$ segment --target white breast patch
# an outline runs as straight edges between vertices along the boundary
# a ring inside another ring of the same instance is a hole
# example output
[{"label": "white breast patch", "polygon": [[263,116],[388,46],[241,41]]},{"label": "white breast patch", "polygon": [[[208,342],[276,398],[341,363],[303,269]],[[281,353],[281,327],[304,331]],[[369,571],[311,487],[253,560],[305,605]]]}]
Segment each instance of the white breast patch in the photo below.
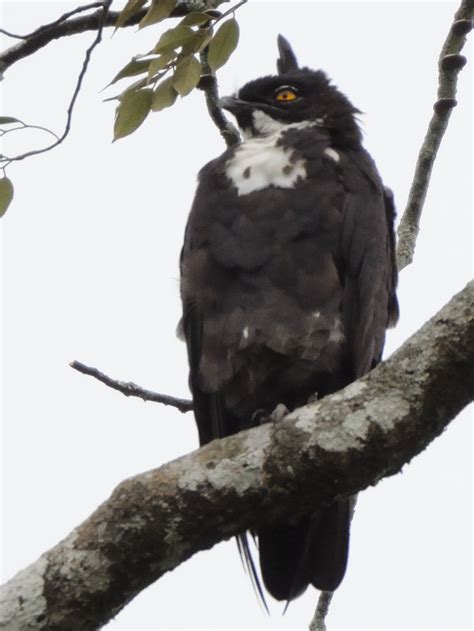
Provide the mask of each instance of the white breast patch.
[{"label": "white breast patch", "polygon": [[293,151],[277,145],[280,135],[273,134],[267,137],[258,137],[247,140],[238,147],[234,155],[227,164],[226,175],[236,187],[239,195],[245,195],[255,191],[264,189],[271,185],[282,188],[293,188],[298,180],[306,177],[305,161],[301,159],[291,161]]},{"label": "white breast patch", "polygon": [[253,114],[254,128],[257,134],[253,136],[251,129],[244,133],[245,141],[238,147],[226,166],[226,175],[236,187],[239,195],[243,195],[272,186],[283,188],[293,188],[299,179],[306,179],[306,167],[304,159],[294,159],[293,150],[288,148],[284,148],[278,144],[283,132],[292,129],[301,129],[318,125],[316,121],[287,124],[276,121],[261,111],[257,110]]}]

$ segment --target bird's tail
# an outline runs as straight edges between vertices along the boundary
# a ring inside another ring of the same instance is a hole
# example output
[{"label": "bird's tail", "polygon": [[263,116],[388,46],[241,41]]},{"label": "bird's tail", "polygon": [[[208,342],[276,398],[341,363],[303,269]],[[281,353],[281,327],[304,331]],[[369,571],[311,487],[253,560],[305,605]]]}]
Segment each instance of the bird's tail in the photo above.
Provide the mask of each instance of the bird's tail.
[{"label": "bird's tail", "polygon": [[260,564],[263,581],[268,592],[276,599],[289,601],[302,594],[310,583],[320,591],[334,591],[340,584],[344,576],[347,563],[351,514],[351,499],[341,499],[309,516],[304,516],[296,525],[273,525],[260,528],[258,532]]},{"label": "bird's tail", "polygon": [[250,547],[248,537],[249,533],[247,532],[236,537],[240,557],[245,570],[250,578],[253,588],[258,600],[261,604],[267,613],[269,613],[269,611],[265,596],[258,573],[257,572]]}]

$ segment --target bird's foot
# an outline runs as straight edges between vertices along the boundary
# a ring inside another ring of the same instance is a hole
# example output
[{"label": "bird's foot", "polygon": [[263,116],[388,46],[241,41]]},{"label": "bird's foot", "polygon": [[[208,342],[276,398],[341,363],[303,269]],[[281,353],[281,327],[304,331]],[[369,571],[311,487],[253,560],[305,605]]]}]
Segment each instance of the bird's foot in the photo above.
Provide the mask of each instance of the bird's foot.
[{"label": "bird's foot", "polygon": [[289,412],[288,408],[282,403],[279,403],[270,415],[267,410],[261,409],[255,411],[252,416],[252,425],[253,427],[265,424],[271,422],[275,424],[281,421]]},{"label": "bird's foot", "polygon": [[309,404],[317,402],[319,400],[319,396],[317,392],[315,392],[315,393],[309,396],[307,403]]},{"label": "bird's foot", "polygon": [[272,419],[267,410],[263,409],[257,409],[252,415],[252,427],[263,425],[271,421]]},{"label": "bird's foot", "polygon": [[271,420],[275,423],[280,422],[289,412],[288,408],[282,403],[279,403],[275,408],[271,414]]}]

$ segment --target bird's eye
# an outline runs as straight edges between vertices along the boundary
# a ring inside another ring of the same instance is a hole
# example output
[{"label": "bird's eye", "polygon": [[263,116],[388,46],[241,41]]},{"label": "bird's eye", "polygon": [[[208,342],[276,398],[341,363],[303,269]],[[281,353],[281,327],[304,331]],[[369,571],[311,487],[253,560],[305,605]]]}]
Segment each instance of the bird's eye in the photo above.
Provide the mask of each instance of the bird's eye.
[{"label": "bird's eye", "polygon": [[292,87],[287,86],[283,86],[276,90],[274,97],[277,101],[284,102],[295,101],[298,97],[298,93],[296,89]]}]

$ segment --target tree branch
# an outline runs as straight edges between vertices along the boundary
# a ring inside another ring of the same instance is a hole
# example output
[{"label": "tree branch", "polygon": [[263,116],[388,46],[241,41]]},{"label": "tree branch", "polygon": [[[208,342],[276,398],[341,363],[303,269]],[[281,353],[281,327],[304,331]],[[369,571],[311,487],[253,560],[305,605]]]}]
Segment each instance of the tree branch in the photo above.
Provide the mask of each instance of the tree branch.
[{"label": "tree branch", "polygon": [[[58,138],[55,133],[57,140],[50,145],[42,149],[32,150],[16,156],[10,157],[0,155],[0,164],[4,169],[12,162],[22,160],[31,156],[40,154],[51,150],[62,143],[68,135],[71,127],[72,117],[76,101],[78,97],[90,60],[93,51],[96,47],[101,42],[104,23],[109,13],[109,8],[112,0],[103,0],[101,3],[101,9],[99,10],[100,18],[98,22],[98,29],[97,34],[93,41],[87,49],[85,54],[83,63],[77,79],[73,94],[67,110],[66,124],[63,133]],[[60,19],[55,24],[61,24]]]},{"label": "tree branch", "polygon": [[319,596],[314,616],[309,626],[309,631],[326,631],[326,625],[325,620],[328,613],[329,609],[333,596],[334,592],[322,591]]},{"label": "tree branch", "polygon": [[200,56],[202,67],[205,73],[197,86],[205,92],[206,104],[211,119],[220,131],[221,135],[225,142],[227,147],[232,147],[240,142],[240,135],[238,130],[225,116],[222,109],[219,105],[219,97],[216,77],[212,75],[210,68],[207,62],[207,51],[203,51]]},{"label": "tree branch", "polygon": [[180,412],[185,413],[191,411],[193,407],[192,401],[158,393],[145,389],[132,382],[125,382],[113,379],[101,372],[97,369],[86,365],[78,361],[74,361],[69,364],[72,368],[82,373],[93,377],[108,386],[118,391],[127,396],[139,397],[145,401],[152,401],[177,408]]},{"label": "tree branch", "polygon": [[[100,10],[84,16],[63,20],[64,16],[47,25],[43,26],[26,36],[25,40],[5,50],[0,56],[0,76],[16,62],[33,54],[56,39],[92,30],[98,30],[101,19],[102,11]],[[182,17],[199,7],[210,5],[209,8],[214,8],[230,0],[214,0],[210,2],[204,0],[200,1],[181,2],[173,11],[170,17]],[[145,8],[135,13],[124,26],[132,26],[137,25],[149,9]],[[114,27],[120,12],[109,11],[104,22],[104,27]],[[82,7],[73,11],[77,13]]]},{"label": "tree branch", "polygon": [[140,591],[194,554],[236,534],[277,518],[298,514],[338,496],[351,495],[395,472],[423,450],[474,397],[474,283],[470,283],[391,357],[366,376],[337,393],[292,412],[282,423],[269,424],[217,441],[155,470],[127,479],[116,488],[111,497],[65,539],[2,587],[0,628],[56,631],[96,629],[112,618]]},{"label": "tree branch", "polygon": [[466,41],[466,37],[472,28],[473,10],[473,0],[462,0],[441,51],[438,63],[439,70],[437,100],[434,104],[434,112],[430,121],[427,132],[420,150],[413,180],[409,194],[407,204],[398,228],[398,246],[397,255],[399,271],[412,262],[418,233],[421,215],[428,188],[432,170],[437,153],[448,124],[452,110],[457,104],[455,99],[458,73],[464,66],[467,59],[460,54]]},{"label": "tree branch", "polygon": [[26,40],[32,37],[36,37],[43,32],[64,22],[69,18],[74,15],[88,11],[93,8],[103,7],[103,1],[98,1],[87,5],[83,5],[65,13],[51,23],[40,27],[29,33],[24,35],[19,35],[11,33],[0,28],[0,32],[10,37]]}]

